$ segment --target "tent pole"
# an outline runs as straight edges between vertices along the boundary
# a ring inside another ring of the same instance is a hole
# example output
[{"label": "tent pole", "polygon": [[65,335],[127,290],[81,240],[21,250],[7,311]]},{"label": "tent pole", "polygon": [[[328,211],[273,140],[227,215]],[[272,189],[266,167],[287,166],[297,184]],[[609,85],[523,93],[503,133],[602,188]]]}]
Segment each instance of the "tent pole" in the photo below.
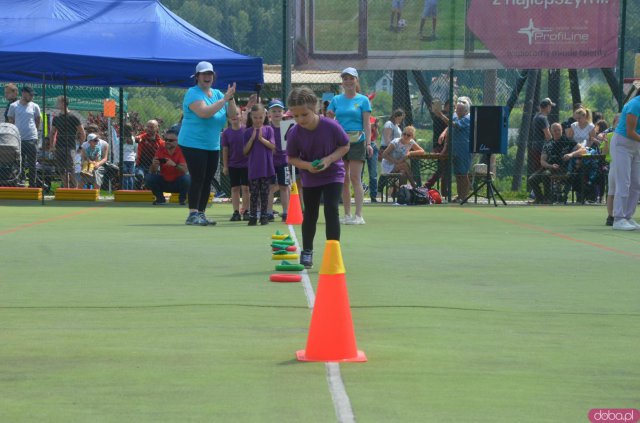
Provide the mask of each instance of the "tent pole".
[{"label": "tent pole", "polygon": [[[42,118],[43,124],[43,142],[42,147],[44,151],[44,137],[48,135],[47,129],[48,127],[48,121],[46,113],[46,86],[45,75],[43,72],[42,77],[42,106],[43,104],[42,110],[43,120]],[[42,187],[41,187],[43,191],[42,196],[42,205],[45,205],[44,184],[44,177],[42,183]],[[38,175],[37,168],[37,164],[35,169],[36,175],[36,179]],[[43,153],[46,154],[46,152]],[[36,155],[37,158],[37,152]]]},{"label": "tent pole", "polygon": [[120,187],[122,187],[122,181],[123,157],[124,151],[123,153],[124,141],[124,91],[123,87],[119,87],[119,140],[120,138],[119,147],[119,163],[118,163],[120,171],[121,179],[120,183]]}]

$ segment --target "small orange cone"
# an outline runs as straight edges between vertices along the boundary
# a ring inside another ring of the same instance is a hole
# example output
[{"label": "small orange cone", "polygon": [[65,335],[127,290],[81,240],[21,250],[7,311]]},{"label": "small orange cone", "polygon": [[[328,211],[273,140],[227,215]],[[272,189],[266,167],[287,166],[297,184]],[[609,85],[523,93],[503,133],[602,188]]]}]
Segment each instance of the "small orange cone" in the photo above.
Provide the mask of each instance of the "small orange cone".
[{"label": "small orange cone", "polygon": [[297,186],[295,182],[292,185],[291,189],[289,205],[287,213],[286,225],[298,225],[302,224],[303,220],[303,216],[299,196]]},{"label": "small orange cone", "polygon": [[307,342],[306,349],[297,351],[296,356],[299,361],[342,362],[363,362],[367,361],[365,354],[357,349],[346,284],[345,270],[342,258],[339,241],[327,240],[320,270],[318,286]]}]

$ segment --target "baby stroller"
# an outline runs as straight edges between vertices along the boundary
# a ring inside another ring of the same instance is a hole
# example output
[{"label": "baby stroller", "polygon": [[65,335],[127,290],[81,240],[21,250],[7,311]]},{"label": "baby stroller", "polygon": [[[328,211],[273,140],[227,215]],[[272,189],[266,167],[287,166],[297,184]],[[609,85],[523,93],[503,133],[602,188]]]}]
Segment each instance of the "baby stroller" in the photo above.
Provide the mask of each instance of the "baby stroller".
[{"label": "baby stroller", "polygon": [[21,152],[21,140],[19,132],[15,125],[8,123],[0,123],[0,186],[17,186],[21,176],[22,171]]}]

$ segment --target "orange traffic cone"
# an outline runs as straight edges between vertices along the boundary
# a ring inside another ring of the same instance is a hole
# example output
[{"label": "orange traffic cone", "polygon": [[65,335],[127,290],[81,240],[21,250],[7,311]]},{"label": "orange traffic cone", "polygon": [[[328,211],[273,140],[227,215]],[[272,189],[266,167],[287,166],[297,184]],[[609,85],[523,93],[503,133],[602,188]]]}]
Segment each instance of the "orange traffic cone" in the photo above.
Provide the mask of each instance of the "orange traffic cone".
[{"label": "orange traffic cone", "polygon": [[294,182],[292,185],[291,189],[289,205],[287,213],[286,225],[300,225],[303,221],[303,216],[299,196],[296,183]]},{"label": "orange traffic cone", "polygon": [[347,362],[363,362],[367,361],[365,354],[357,349],[346,284],[345,271],[339,241],[333,240],[327,240],[319,275],[318,287],[306,346],[305,350],[296,351],[298,361]]}]

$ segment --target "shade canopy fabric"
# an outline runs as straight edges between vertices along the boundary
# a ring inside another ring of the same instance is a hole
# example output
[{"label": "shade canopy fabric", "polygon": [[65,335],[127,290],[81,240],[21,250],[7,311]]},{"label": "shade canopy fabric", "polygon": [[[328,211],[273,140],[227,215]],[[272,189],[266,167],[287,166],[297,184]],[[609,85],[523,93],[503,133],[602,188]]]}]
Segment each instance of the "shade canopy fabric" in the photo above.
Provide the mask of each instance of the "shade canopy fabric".
[{"label": "shade canopy fabric", "polygon": [[263,59],[243,55],[222,44],[177,16],[156,0],[0,0],[0,80],[30,82],[60,83],[100,86],[162,86],[185,87],[193,85],[192,75],[198,62],[205,60],[213,64],[217,76],[216,87],[224,91],[229,83],[236,82],[239,90],[254,91],[263,81]]}]

